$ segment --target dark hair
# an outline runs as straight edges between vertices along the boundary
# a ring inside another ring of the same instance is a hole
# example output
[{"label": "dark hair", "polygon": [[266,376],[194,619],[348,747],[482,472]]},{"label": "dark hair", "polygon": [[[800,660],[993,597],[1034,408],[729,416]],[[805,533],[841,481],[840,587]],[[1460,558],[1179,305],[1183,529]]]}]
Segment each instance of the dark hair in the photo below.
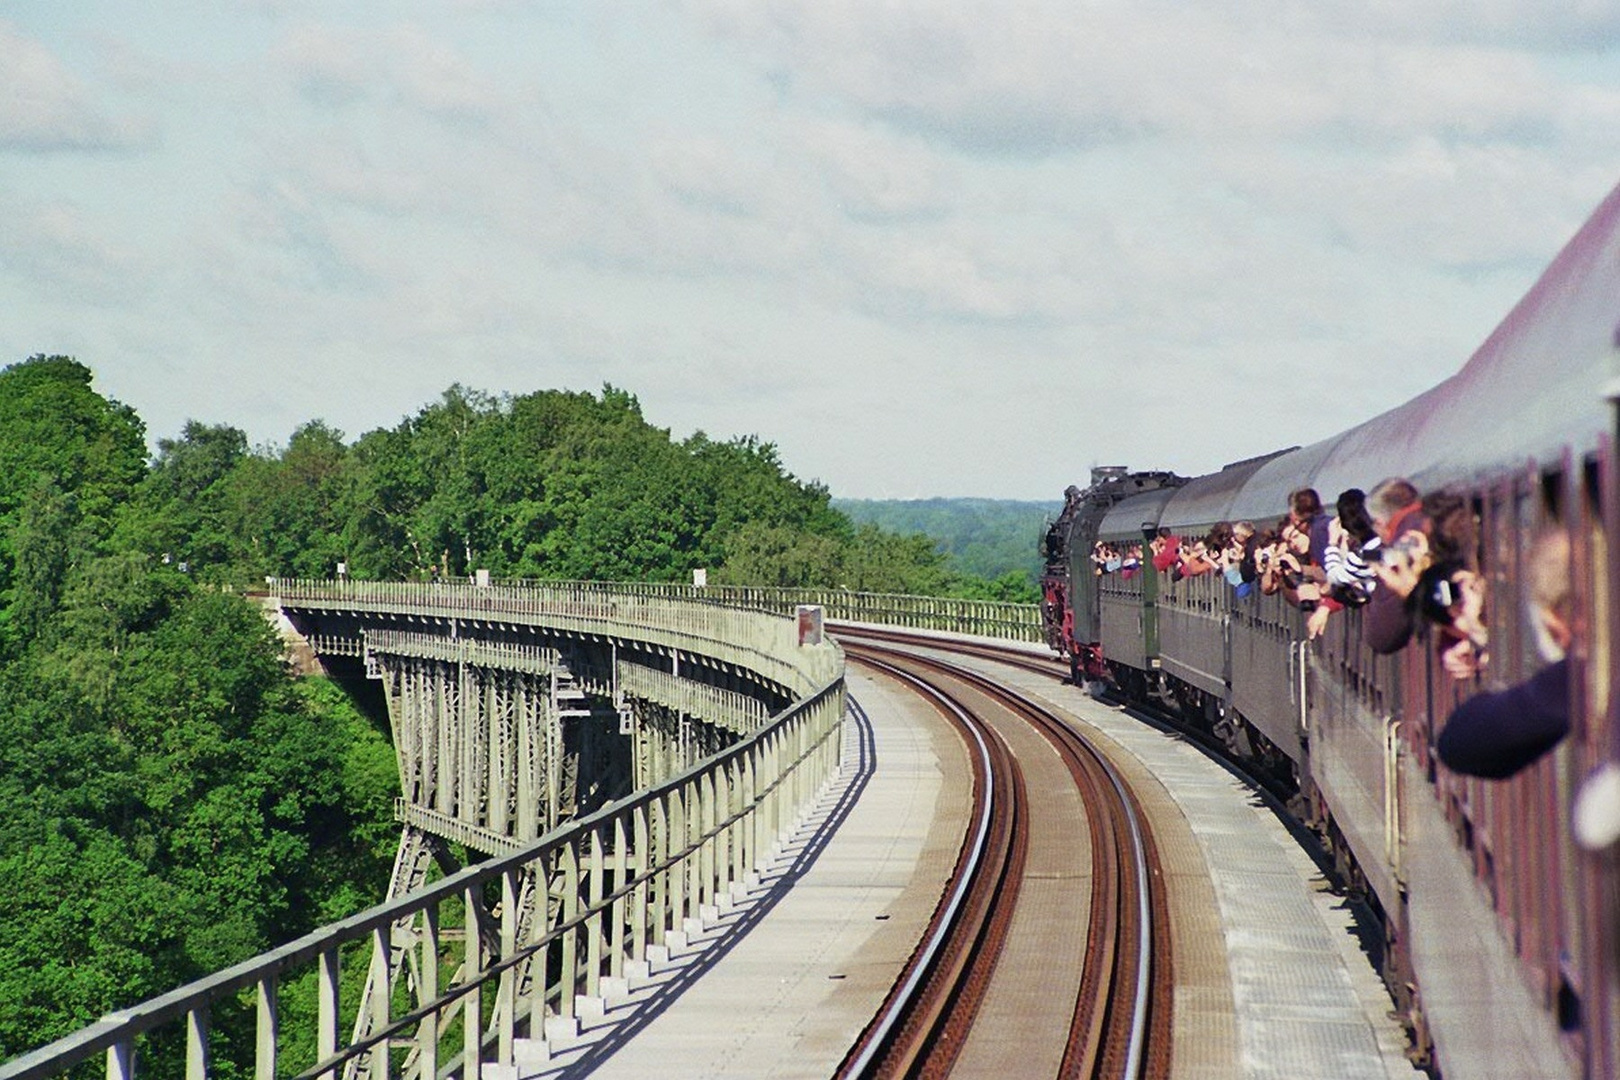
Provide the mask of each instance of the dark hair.
[{"label": "dark hair", "polygon": [[1321,511],[1322,506],[1320,497],[1314,488],[1307,487],[1295,490],[1290,496],[1290,508],[1295,516],[1306,519],[1313,517]]},{"label": "dark hair", "polygon": [[1231,524],[1227,522],[1220,522],[1211,527],[1205,538],[1206,547],[1216,551],[1226,548],[1230,543],[1233,537],[1233,530]]},{"label": "dark hair", "polygon": [[1460,495],[1443,489],[1426,494],[1422,500],[1423,513],[1430,520],[1429,545],[1436,563],[1466,561],[1474,544],[1474,521],[1468,502]]},{"label": "dark hair", "polygon": [[1340,525],[1358,546],[1364,544],[1375,535],[1375,530],[1370,516],[1367,511],[1365,494],[1359,488],[1351,488],[1341,493],[1338,497],[1336,507]]}]

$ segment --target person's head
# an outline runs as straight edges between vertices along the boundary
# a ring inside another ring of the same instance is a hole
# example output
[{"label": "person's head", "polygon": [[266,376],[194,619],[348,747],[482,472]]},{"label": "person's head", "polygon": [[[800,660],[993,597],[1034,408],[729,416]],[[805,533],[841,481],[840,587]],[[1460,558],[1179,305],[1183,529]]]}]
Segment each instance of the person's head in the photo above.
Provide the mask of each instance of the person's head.
[{"label": "person's head", "polygon": [[1233,539],[1237,544],[1247,546],[1249,542],[1255,535],[1255,525],[1249,521],[1239,521],[1232,526]]},{"label": "person's head", "polygon": [[1219,522],[1212,527],[1205,538],[1206,549],[1213,551],[1224,549],[1231,541],[1233,534],[1233,528],[1231,524],[1226,522]]},{"label": "person's head", "polygon": [[1336,509],[1339,526],[1347,535],[1352,543],[1358,546],[1363,545],[1376,534],[1371,517],[1367,510],[1365,494],[1358,488],[1351,488],[1341,493],[1336,501]]},{"label": "person's head", "polygon": [[1280,530],[1280,539],[1284,549],[1301,556],[1309,552],[1310,544],[1310,536],[1305,523],[1293,520],[1287,520]]},{"label": "person's head", "polygon": [[1306,525],[1321,512],[1322,504],[1316,489],[1307,487],[1296,490],[1289,495],[1289,515],[1295,522]]},{"label": "person's head", "polygon": [[1379,482],[1365,497],[1366,509],[1375,526],[1380,529],[1386,526],[1403,510],[1419,501],[1418,491],[1410,481],[1400,477],[1392,477]]},{"label": "person's head", "polygon": [[1469,561],[1475,546],[1474,516],[1467,500],[1455,493],[1444,490],[1427,493],[1421,500],[1424,515],[1429,521],[1430,545],[1437,561]]},{"label": "person's head", "polygon": [[1527,598],[1529,618],[1539,654],[1550,663],[1562,659],[1570,649],[1574,635],[1575,611],[1571,586],[1569,537],[1562,528],[1551,528],[1541,534],[1531,547],[1527,571]]}]

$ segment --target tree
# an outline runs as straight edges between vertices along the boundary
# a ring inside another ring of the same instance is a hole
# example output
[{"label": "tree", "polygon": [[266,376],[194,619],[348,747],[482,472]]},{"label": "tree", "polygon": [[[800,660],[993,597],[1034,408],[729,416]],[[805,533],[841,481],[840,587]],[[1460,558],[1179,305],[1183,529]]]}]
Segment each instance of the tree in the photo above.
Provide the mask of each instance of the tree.
[{"label": "tree", "polygon": [[232,503],[232,484],[248,452],[245,432],[228,425],[208,425],[188,419],[179,439],[159,439],[158,453],[139,488],[135,509],[120,520],[119,546],[142,550],[185,566],[202,580],[225,582],[252,576],[252,559]]},{"label": "tree", "polygon": [[[127,502],[145,466],[144,428],[133,411],[92,391],[90,369],[65,356],[36,356],[0,371],[0,655],[13,651],[38,631],[37,620],[50,609],[66,568],[62,552],[103,551],[115,515]],[[25,548],[23,596],[17,596],[19,543]]]}]

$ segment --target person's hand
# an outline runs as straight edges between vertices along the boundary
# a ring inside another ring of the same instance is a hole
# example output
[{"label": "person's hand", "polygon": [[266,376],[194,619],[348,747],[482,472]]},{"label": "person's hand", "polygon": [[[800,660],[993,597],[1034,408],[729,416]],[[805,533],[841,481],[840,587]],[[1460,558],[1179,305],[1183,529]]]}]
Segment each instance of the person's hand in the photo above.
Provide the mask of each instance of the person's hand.
[{"label": "person's hand", "polygon": [[1312,641],[1324,633],[1332,610],[1325,606],[1320,605],[1308,615],[1306,623],[1307,639]]},{"label": "person's hand", "polygon": [[1429,565],[1429,552],[1427,538],[1423,533],[1411,533],[1398,543],[1385,548],[1384,560],[1376,565],[1376,571],[1382,585],[1404,599],[1415,589],[1423,571]]},{"label": "person's hand", "polygon": [[1473,678],[1478,672],[1484,661],[1484,656],[1475,647],[1472,641],[1467,638],[1459,638],[1441,651],[1440,657],[1443,668],[1456,680],[1461,681]]},{"label": "person's hand", "polygon": [[1452,624],[1455,629],[1467,636],[1476,648],[1482,648],[1488,643],[1488,630],[1483,620],[1483,608],[1485,596],[1485,582],[1478,574],[1467,570],[1460,570],[1454,574],[1451,579],[1458,592],[1458,601],[1452,610]]}]

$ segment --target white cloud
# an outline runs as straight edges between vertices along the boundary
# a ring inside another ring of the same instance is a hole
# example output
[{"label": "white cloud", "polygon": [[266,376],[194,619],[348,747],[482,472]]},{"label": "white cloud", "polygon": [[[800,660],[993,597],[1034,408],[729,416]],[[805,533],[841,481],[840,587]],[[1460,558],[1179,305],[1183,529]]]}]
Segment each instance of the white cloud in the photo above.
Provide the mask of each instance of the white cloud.
[{"label": "white cloud", "polygon": [[[774,76],[809,93],[830,94],[867,113],[973,151],[1046,154],[1123,140],[1176,137],[1215,141],[1227,138],[1351,138],[1375,141],[1443,130],[1456,139],[1545,140],[1559,123],[1558,88],[1508,35],[1478,34],[1460,4],[1445,14],[1377,28],[1373,22],[1320,18],[1311,13],[1323,5],[1267,4],[1222,7],[1172,2],[1117,4],[1038,0],[1010,6],[985,0],[941,4],[828,0],[787,0],[764,7],[742,0],[695,0],[689,5],[715,33],[763,53]],[[1589,18],[1571,21],[1570,28],[1599,24],[1610,34],[1620,19],[1592,10]]]},{"label": "white cloud", "polygon": [[47,151],[82,150],[123,150],[141,146],[153,137],[149,125],[127,116],[121,116],[98,105],[88,87],[43,44],[20,33],[15,27],[0,20],[0,149]]},{"label": "white cloud", "polygon": [[276,61],[289,69],[309,99],[338,108],[377,96],[390,104],[417,110],[446,121],[485,122],[500,106],[500,93],[462,54],[443,39],[409,23],[380,30],[359,30],[305,22],[288,31],[277,52]]},{"label": "white cloud", "polygon": [[915,141],[877,131],[868,126],[829,121],[807,122],[799,132],[797,149],[819,165],[819,171],[840,211],[855,219],[882,222],[937,218],[947,213],[958,194],[956,168],[943,157]]},{"label": "white cloud", "polygon": [[[780,444],[790,468],[847,494],[1055,494],[1097,460],[1194,470],[1328,433],[1410,396],[1456,368],[1613,182],[1620,149],[1614,14],[1589,2],[1540,11],[1525,0],[1341,7],[1304,0],[1256,0],[1218,7],[1165,0],[930,0],[701,0],[412,3],[381,21],[299,0],[217,11],[200,31],[164,6],[120,28],[30,0],[39,11],[0,31],[0,53],[30,64],[32,105],[0,96],[0,147],[116,145],[119,117],[155,112],[165,136],[144,155],[81,155],[22,172],[0,196],[0,342],[18,355],[82,341],[87,362],[129,381],[108,387],[168,435],[185,414],[242,424],[263,439],[319,414],[353,434],[414,411],[455,379],[496,392],[617,383],[637,393],[655,423],[722,436],[755,431]],[[1356,373],[1332,394],[1310,392],[1324,370]]]},{"label": "white cloud", "polygon": [[35,203],[11,193],[3,193],[7,211],[0,214],[0,270],[24,287],[35,301],[68,299],[96,308],[115,307],[147,294],[153,270],[147,256],[112,238],[108,225],[69,201]]}]

